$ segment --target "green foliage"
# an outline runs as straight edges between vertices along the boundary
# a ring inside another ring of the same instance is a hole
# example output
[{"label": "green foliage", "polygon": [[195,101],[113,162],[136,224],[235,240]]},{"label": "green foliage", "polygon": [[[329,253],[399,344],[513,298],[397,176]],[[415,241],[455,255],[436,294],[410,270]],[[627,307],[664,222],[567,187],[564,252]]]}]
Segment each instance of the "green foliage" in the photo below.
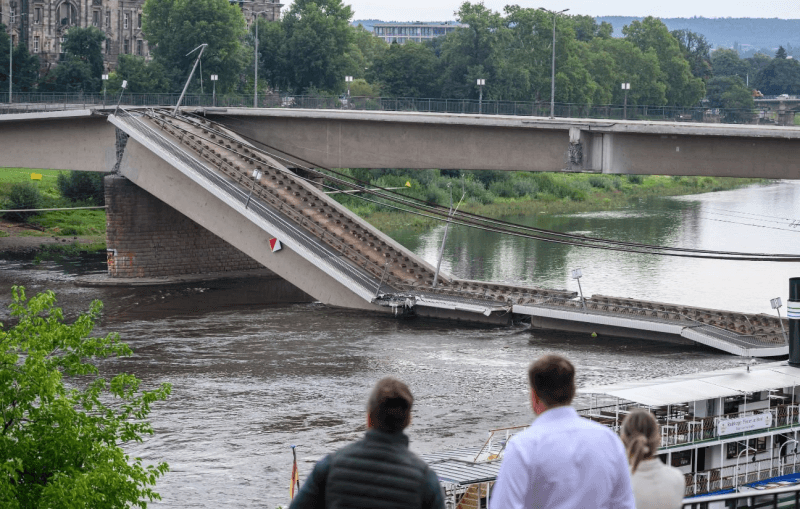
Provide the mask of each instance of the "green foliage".
[{"label": "green foliage", "polygon": [[645,178],[641,175],[629,174],[626,176],[629,183],[634,184],[642,184]]},{"label": "green foliage", "polygon": [[94,92],[100,80],[93,76],[90,64],[80,58],[73,56],[68,60],[61,63],[45,76],[39,86],[40,90],[48,92]]},{"label": "green foliage", "polygon": [[[197,53],[186,55],[204,42],[208,45],[203,54],[203,71],[205,75],[218,74],[217,93],[227,92],[240,82],[240,74],[252,57],[252,45],[249,50],[241,43],[246,33],[244,17],[239,7],[225,0],[146,0],[143,9],[143,30],[154,58],[168,73],[171,82],[170,91],[181,91],[192,69]],[[199,72],[195,74],[190,90],[199,90]]]},{"label": "green foliage", "polygon": [[687,29],[671,31],[672,36],[678,41],[681,51],[688,62],[692,73],[696,78],[700,78],[706,81],[712,76],[712,66],[710,53],[711,49],[711,45],[703,35],[691,31]]},{"label": "green foliage", "polygon": [[130,374],[118,374],[109,380],[101,377],[92,359],[131,355],[131,350],[114,333],[102,338],[89,337],[102,308],[100,301],[94,301],[87,313],[81,315],[71,324],[65,324],[62,309],[55,307],[56,299],[53,291],[46,291],[28,300],[22,287],[14,286],[11,314],[17,325],[0,332],[0,402],[3,432],[0,436],[0,455],[4,460],[0,469],[0,504],[8,508],[146,507],[146,500],[161,499],[152,489],[157,479],[169,469],[166,463],[144,466],[139,458],[130,459],[120,444],[142,440],[142,436],[154,433],[147,419],[152,403],[166,399],[171,391],[168,383],[153,391],[140,391],[140,381]]},{"label": "green foliage", "polygon": [[120,92],[123,79],[128,81],[127,92],[132,93],[168,93],[170,89],[170,83],[163,65],[158,61],[147,61],[142,57],[132,55],[120,54],[118,58],[116,70],[109,75],[107,92],[115,95]]},{"label": "green foliage", "polygon": [[285,32],[284,60],[290,64],[286,70],[287,87],[298,92],[314,88],[332,91],[342,91],[344,86],[343,73],[348,67],[347,53],[349,49],[354,28],[348,25],[353,15],[351,7],[339,0],[295,0],[283,18],[282,24]]},{"label": "green foliage", "polygon": [[787,57],[787,53],[783,46],[779,46],[778,50],[776,51],[775,58],[778,59],[786,59]]},{"label": "green foliage", "polygon": [[705,94],[705,88],[702,80],[693,76],[690,67],[681,50],[679,43],[660,20],[653,17],[647,17],[641,21],[633,20],[630,25],[624,27],[622,31],[626,38],[644,52],[654,51],[662,72],[660,79],[666,86],[666,99],[668,105],[683,106],[694,106]]},{"label": "green foliage", "polygon": [[73,171],[59,173],[57,184],[62,196],[74,202],[87,202],[96,205],[104,205],[104,180],[105,174],[96,172],[88,172]]},{"label": "green foliage", "polygon": [[749,71],[749,67],[748,62],[740,59],[738,52],[730,49],[722,48],[714,51],[711,58],[713,69],[713,75],[717,77],[724,76],[736,76],[744,78]]},{"label": "green foliage", "polygon": [[[27,182],[17,183],[12,185],[5,205],[9,210],[30,209],[36,209],[41,208],[42,198],[38,188],[34,184]],[[9,212],[4,214],[10,219],[20,221],[24,221],[37,213],[34,212]]]},{"label": "green foliage", "polygon": [[433,97],[438,94],[438,64],[435,54],[430,46],[408,41],[406,44],[393,44],[375,60],[367,75],[370,81],[379,83],[383,95],[398,97]]},{"label": "green foliage", "polygon": [[104,69],[102,47],[106,37],[102,30],[94,26],[85,28],[77,27],[72,27],[67,30],[64,36],[63,50],[67,54],[69,58],[76,58],[89,65],[90,75],[94,81],[94,87],[90,90],[86,88],[86,92],[94,92],[100,90],[101,75]]},{"label": "green foliage", "polygon": [[726,122],[742,123],[750,121],[753,115],[754,102],[751,90],[746,87],[744,81],[737,76],[721,76],[710,79],[707,86],[707,97],[709,101],[709,106],[716,108],[725,108]]},{"label": "green foliage", "polygon": [[756,82],[760,91],[766,95],[777,95],[785,93],[790,94],[800,94],[800,62],[794,59],[778,58],[774,58],[769,63],[756,77]]}]

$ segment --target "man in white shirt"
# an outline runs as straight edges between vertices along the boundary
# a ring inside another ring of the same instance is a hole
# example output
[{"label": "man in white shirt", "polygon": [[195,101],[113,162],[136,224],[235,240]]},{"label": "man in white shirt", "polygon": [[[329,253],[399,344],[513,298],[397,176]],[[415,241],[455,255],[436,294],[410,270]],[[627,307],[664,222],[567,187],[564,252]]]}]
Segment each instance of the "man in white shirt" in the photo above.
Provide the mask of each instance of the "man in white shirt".
[{"label": "man in white shirt", "polygon": [[507,446],[490,500],[490,509],[636,509],[624,445],[611,429],[581,417],[570,405],[575,393],[575,367],[565,358],[555,355],[546,355],[532,364],[528,372],[531,389],[531,401],[534,413],[539,415],[528,429],[512,438]]}]

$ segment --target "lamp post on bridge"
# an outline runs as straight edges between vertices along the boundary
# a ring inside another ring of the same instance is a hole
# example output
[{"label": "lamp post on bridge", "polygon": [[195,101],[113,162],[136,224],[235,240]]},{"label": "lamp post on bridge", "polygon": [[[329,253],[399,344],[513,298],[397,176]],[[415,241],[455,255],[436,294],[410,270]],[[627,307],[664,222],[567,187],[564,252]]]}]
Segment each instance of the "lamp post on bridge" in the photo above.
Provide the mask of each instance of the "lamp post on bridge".
[{"label": "lamp post on bridge", "polygon": [[628,92],[630,89],[630,83],[626,82],[621,84],[621,88],[625,91],[624,96],[624,103],[623,118],[627,120],[627,100]]},{"label": "lamp post on bridge", "polygon": [[573,279],[577,280],[581,299],[582,306],[584,311],[586,311],[586,307],[584,298],[582,292],[581,284],[580,283],[580,279],[582,276],[582,269],[579,268],[572,270],[571,275]]},{"label": "lamp post on bridge", "polygon": [[216,82],[218,79],[218,75],[214,74],[212,74],[210,78],[212,82],[213,85],[212,90],[212,103],[214,107],[216,107],[215,86]]},{"label": "lamp post on bridge", "polygon": [[483,87],[485,84],[485,79],[481,78],[477,79],[477,86],[478,84],[480,90],[479,95],[479,114],[482,114],[482,91]]},{"label": "lamp post on bridge", "polygon": [[103,94],[104,98],[103,102],[103,106],[105,109],[106,103],[107,82],[109,78],[109,74],[102,74],[101,76],[103,83]]},{"label": "lamp post on bridge", "polygon": [[554,119],[554,106],[555,84],[555,55],[556,35],[555,31],[556,25],[556,20],[557,16],[570,10],[569,8],[559,11],[552,11],[543,8],[544,11],[549,12],[553,15],[552,47],[551,83],[551,95],[550,114],[550,118]]},{"label": "lamp post on bridge", "polygon": [[28,13],[21,13],[16,15],[12,14],[8,14],[9,24],[8,26],[9,34],[9,89],[8,93],[9,101],[8,99],[9,105],[13,102],[12,94],[13,84],[13,52],[14,48],[13,43],[13,37],[12,32],[14,20],[15,17],[19,17],[26,16]]},{"label": "lamp post on bridge", "polygon": [[259,44],[258,33],[259,16],[270,11],[262,11],[254,12],[255,35],[254,52],[254,108],[258,107],[258,67],[259,63],[258,60],[259,53],[258,49]]}]

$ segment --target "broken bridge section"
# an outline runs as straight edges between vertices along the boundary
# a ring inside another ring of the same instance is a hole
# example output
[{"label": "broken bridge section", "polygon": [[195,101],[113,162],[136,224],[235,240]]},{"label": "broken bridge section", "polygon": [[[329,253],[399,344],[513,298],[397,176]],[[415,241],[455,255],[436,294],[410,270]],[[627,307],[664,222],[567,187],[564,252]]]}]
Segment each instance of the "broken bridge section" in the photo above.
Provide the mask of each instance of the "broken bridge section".
[{"label": "broken bridge section", "polygon": [[320,189],[320,175],[292,171],[277,157],[260,149],[226,127],[202,117],[171,114],[165,111],[125,112],[108,120],[130,136],[119,166],[119,173],[313,298],[329,305],[501,325],[510,324],[513,318],[530,317],[533,327],[628,336],[643,339],[672,339],[704,345],[738,355],[785,355],[788,349],[776,326],[754,315],[734,317],[715,312],[641,301],[624,302],[603,296],[579,301],[575,292],[461,280],[440,273],[437,286],[433,286],[435,268],[339,204]]}]

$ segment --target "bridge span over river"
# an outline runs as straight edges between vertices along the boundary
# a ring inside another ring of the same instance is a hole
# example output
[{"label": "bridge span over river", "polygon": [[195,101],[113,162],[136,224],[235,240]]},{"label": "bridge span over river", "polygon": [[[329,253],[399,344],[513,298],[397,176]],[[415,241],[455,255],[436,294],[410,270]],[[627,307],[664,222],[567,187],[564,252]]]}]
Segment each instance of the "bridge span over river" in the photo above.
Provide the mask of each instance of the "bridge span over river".
[{"label": "bridge span over river", "polygon": [[[293,167],[302,165],[423,167],[422,158],[452,143],[464,148],[484,135],[498,141],[509,135],[502,147],[485,147],[492,157],[471,146],[474,159],[460,155],[454,167],[530,170],[556,169],[558,159],[552,146],[564,141],[570,147],[585,142],[592,161],[590,146],[604,147],[612,139],[648,139],[645,145],[671,147],[666,153],[683,154],[679,148],[696,146],[692,137],[709,136],[711,145],[741,146],[739,163],[756,165],[744,157],[748,150],[768,154],[768,147],[787,152],[782,156],[795,167],[780,169],[785,176],[797,174],[797,158],[789,158],[789,150],[800,142],[800,131],[740,130],[733,134],[702,134],[700,125],[676,135],[679,126],[621,125],[586,123],[567,125],[563,121],[532,120],[532,126],[494,118],[416,118],[417,130],[407,115],[367,118],[347,112],[326,118],[327,112],[308,112],[276,117],[231,111],[185,112],[173,117],[168,110],[122,111],[117,114],[78,112],[0,116],[0,166],[114,171],[113,179],[125,179],[317,301],[332,305],[404,315],[413,315],[501,325],[528,318],[533,327],[695,343],[743,356],[775,356],[789,353],[779,320],[773,317],[602,296],[581,299],[573,292],[456,279],[446,274],[435,275],[435,268],[331,199],[309,175]],[[147,251],[156,251],[159,264],[171,254],[143,231],[135,247],[117,245],[109,232],[109,271],[113,277],[117,270],[135,274]],[[391,165],[382,150],[401,156],[404,147],[409,156]],[[605,155],[598,160],[612,165],[622,157]],[[107,184],[109,215],[116,206]],[[739,168],[728,173],[742,175],[754,170]],[[185,231],[174,231],[172,237],[185,237]],[[778,172],[778,165],[770,164],[768,172]],[[135,217],[135,210],[119,217]]]}]

